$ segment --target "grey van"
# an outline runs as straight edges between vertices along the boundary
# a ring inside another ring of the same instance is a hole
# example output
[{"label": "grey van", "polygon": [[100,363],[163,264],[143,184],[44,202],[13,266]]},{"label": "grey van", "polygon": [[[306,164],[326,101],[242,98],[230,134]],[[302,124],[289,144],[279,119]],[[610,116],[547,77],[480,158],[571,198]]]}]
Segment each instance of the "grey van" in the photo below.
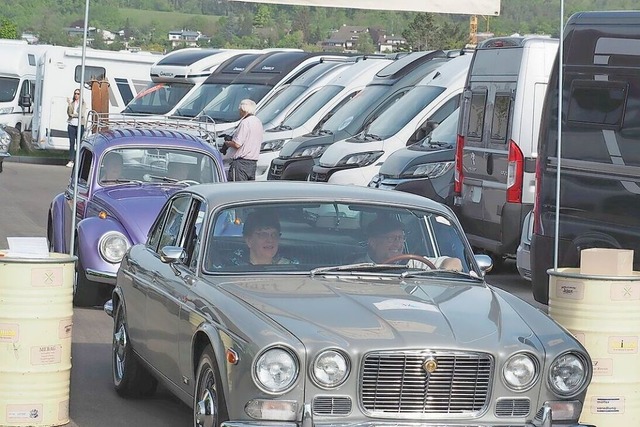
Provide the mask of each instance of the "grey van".
[{"label": "grey van", "polygon": [[573,15],[567,22],[564,32],[562,106],[560,176],[560,200],[556,198],[556,176],[558,168],[558,66],[554,67],[542,119],[539,147],[537,193],[534,211],[534,225],[531,246],[532,285],[534,298],[541,303],[548,303],[548,279],[547,270],[553,267],[556,204],[560,204],[558,267],[578,267],[581,250],[589,248],[613,248],[634,250],[634,271],[640,270],[640,11],[620,11],[616,12],[583,12]]},{"label": "grey van", "polygon": [[535,188],[534,171],[540,119],[550,72],[558,49],[558,40],[542,36],[496,38],[486,40],[475,52],[470,69],[460,111],[460,131],[456,151],[454,207],[473,246],[492,255],[496,266],[507,256],[515,256],[524,218],[533,206]]}]

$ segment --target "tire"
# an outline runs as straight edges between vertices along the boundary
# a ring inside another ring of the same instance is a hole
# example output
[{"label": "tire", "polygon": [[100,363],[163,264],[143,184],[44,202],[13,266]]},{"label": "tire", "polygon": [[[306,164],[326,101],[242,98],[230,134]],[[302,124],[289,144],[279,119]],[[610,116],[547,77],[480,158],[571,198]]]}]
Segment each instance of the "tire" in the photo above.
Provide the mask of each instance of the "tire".
[{"label": "tire", "polygon": [[114,318],[114,324],[112,346],[112,377],[115,389],[118,394],[123,397],[149,397],[155,393],[157,386],[157,380],[143,366],[133,351],[129,338],[127,329],[125,311],[122,304],[118,304]]},{"label": "tire", "polygon": [[82,307],[92,307],[100,304],[100,293],[101,287],[99,283],[94,283],[88,280],[84,271],[80,257],[78,256],[76,267],[76,273],[73,302],[75,306]]},{"label": "tire", "polygon": [[193,427],[218,427],[229,418],[226,413],[224,395],[222,389],[220,377],[214,355],[211,345],[207,345],[204,349],[199,361],[196,373],[196,384],[193,409],[194,413],[193,422]]}]

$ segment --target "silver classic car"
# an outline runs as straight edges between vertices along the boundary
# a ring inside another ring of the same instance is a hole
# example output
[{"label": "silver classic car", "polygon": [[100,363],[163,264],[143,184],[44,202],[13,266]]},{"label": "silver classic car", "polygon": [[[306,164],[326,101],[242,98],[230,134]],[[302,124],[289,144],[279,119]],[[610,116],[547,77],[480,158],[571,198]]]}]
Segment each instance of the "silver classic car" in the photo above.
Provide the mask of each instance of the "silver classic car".
[{"label": "silver classic car", "polygon": [[132,246],[121,263],[112,297],[104,309],[114,318],[112,368],[114,387],[119,396],[147,396],[154,392],[159,381],[193,409],[193,425],[206,427],[301,426],[577,426],[592,369],[590,356],[577,340],[545,314],[515,296],[487,284],[482,277],[491,264],[484,255],[474,256],[456,217],[447,207],[410,193],[316,183],[270,181],[189,186],[170,196],[150,230],[146,243]]}]

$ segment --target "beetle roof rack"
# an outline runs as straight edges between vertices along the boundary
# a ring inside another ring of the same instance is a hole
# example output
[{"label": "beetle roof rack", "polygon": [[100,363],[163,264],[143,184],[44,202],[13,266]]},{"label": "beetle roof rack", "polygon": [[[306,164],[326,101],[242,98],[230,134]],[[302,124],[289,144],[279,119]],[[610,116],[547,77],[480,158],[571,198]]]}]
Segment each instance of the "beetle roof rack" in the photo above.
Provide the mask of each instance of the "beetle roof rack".
[{"label": "beetle roof rack", "polygon": [[200,117],[200,121],[180,119],[169,117],[154,117],[138,115],[123,114],[101,113],[91,110],[88,114],[86,130],[88,135],[116,129],[166,129],[177,130],[197,136],[210,143],[215,143],[216,140],[215,121],[207,116]]}]

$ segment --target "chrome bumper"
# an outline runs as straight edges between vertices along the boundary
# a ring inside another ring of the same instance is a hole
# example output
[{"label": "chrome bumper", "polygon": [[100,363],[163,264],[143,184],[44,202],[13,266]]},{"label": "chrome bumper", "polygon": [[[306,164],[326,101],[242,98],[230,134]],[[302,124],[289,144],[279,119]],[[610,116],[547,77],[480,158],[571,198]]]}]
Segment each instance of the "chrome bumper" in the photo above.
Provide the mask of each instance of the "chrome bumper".
[{"label": "chrome bumper", "polygon": [[115,286],[117,273],[99,271],[91,269],[85,269],[85,273],[87,277],[90,281],[108,284]]}]

